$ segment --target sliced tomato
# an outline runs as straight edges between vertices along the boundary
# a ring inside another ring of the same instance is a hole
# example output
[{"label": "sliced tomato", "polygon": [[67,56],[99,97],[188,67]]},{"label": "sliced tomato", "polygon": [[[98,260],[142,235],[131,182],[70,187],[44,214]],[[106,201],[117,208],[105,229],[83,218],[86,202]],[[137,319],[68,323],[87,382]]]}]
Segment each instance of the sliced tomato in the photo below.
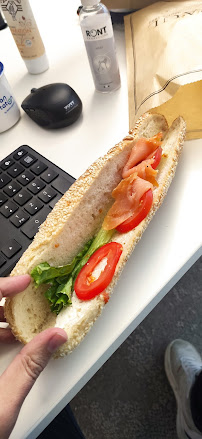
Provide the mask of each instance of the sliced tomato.
[{"label": "sliced tomato", "polygon": [[151,165],[153,169],[156,169],[159,164],[161,160],[162,154],[162,149],[160,145],[156,150],[147,157],[147,159],[153,158],[154,160],[152,164]]},{"label": "sliced tomato", "polygon": [[129,231],[133,229],[138,226],[143,219],[147,216],[151,208],[153,200],[153,193],[151,189],[148,190],[148,191],[144,193],[140,200],[140,204],[138,208],[133,214],[133,215],[121,224],[120,225],[116,227],[116,230],[121,233],[124,233]]},{"label": "sliced tomato", "polygon": [[[100,248],[90,257],[88,261],[81,270],[78,275],[76,279],[74,287],[77,297],[82,300],[89,300],[93,298],[99,294],[104,291],[111,281],[113,277],[115,270],[123,249],[121,244],[115,242],[111,242],[106,244]],[[97,279],[93,279],[93,272],[96,267],[104,258],[107,258],[107,263]]]}]

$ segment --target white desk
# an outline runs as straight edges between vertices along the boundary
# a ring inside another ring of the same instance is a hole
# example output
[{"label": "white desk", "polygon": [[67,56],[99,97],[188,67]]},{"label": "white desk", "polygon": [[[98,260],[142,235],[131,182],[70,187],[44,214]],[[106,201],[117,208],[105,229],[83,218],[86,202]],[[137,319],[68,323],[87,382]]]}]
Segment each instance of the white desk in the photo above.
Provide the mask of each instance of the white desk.
[{"label": "white desk", "polygon": [[[202,181],[202,140],[186,142],[175,177],[164,204],[151,223],[127,264],[112,297],[101,316],[80,346],[69,356],[63,359],[51,361],[46,369],[41,375],[25,402],[14,430],[10,437],[12,439],[35,438],[78,392],[187,270],[198,258],[202,253],[202,203],[198,201],[198,194]],[[5,64],[5,71],[19,105],[32,87],[37,87],[53,82],[66,82],[76,90],[83,102],[83,116],[71,127],[57,131],[47,131],[39,127],[24,114],[17,125],[0,136],[0,160],[22,144],[28,144],[77,178],[98,156],[102,155],[128,132],[128,108],[124,34],[123,29],[116,29],[115,33],[119,63],[121,72],[122,86],[120,90],[111,95],[103,95],[95,92],[93,83],[76,12],[79,2],[75,0],[60,0],[55,10],[56,3],[45,0],[32,0],[33,9],[46,47],[51,69],[40,75],[34,76],[28,74],[8,29],[0,31],[0,60]],[[1,347],[0,374],[20,349],[20,343],[12,346]]]}]

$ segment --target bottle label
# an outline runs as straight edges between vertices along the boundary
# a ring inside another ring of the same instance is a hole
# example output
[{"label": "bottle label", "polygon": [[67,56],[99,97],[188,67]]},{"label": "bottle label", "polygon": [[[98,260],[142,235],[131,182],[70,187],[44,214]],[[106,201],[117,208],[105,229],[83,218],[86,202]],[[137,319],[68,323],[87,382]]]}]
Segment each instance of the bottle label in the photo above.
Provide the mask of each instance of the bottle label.
[{"label": "bottle label", "polygon": [[0,83],[0,133],[5,131],[10,128],[19,120],[20,116],[20,111],[18,107],[9,84],[3,73],[2,74],[1,65],[0,67],[1,72]]},{"label": "bottle label", "polygon": [[87,17],[82,23],[82,30],[84,41],[95,41],[107,39],[113,37],[113,30],[110,16],[106,16],[98,15],[94,17],[93,18],[93,23],[92,25],[92,20]]},{"label": "bottle label", "polygon": [[34,59],[44,54],[45,50],[38,28],[36,23],[30,6],[28,1],[22,0],[13,1],[5,0],[0,0],[0,3],[8,25],[10,29],[22,58],[30,60]]},{"label": "bottle label", "polygon": [[120,77],[116,54],[112,25],[110,16],[103,14],[98,14],[97,16],[91,17],[87,17],[82,21],[81,26],[86,48],[95,84],[96,89],[100,91],[110,91],[119,87],[120,85]]}]

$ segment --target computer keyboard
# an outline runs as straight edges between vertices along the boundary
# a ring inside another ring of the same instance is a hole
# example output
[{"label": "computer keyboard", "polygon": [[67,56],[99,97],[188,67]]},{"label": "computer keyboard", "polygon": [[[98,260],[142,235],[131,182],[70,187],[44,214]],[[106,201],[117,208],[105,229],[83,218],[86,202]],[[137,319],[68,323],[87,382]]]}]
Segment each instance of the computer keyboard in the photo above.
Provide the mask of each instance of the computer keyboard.
[{"label": "computer keyboard", "polygon": [[7,276],[15,265],[19,258],[29,245],[37,232],[39,227],[44,221],[56,203],[69,188],[75,179],[27,145],[22,145],[10,154],[0,162],[0,276]]}]

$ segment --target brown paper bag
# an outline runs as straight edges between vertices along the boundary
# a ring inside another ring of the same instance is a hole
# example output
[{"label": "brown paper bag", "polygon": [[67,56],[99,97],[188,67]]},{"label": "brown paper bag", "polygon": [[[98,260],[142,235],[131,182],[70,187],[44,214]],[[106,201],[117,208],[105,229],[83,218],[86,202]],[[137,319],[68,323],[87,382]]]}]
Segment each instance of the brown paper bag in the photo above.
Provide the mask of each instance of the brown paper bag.
[{"label": "brown paper bag", "polygon": [[[155,1],[157,0],[103,0],[103,3],[110,9],[130,9],[135,10],[143,8],[150,5],[157,2]],[[173,0],[165,0],[168,1],[168,2]],[[185,1],[183,0],[178,0],[181,1]]]},{"label": "brown paper bag", "polygon": [[125,17],[125,26],[127,61],[129,101],[130,129],[140,115],[150,110],[164,114],[170,123],[179,114],[184,117],[187,123],[187,138],[202,138],[202,1],[159,2]]}]

